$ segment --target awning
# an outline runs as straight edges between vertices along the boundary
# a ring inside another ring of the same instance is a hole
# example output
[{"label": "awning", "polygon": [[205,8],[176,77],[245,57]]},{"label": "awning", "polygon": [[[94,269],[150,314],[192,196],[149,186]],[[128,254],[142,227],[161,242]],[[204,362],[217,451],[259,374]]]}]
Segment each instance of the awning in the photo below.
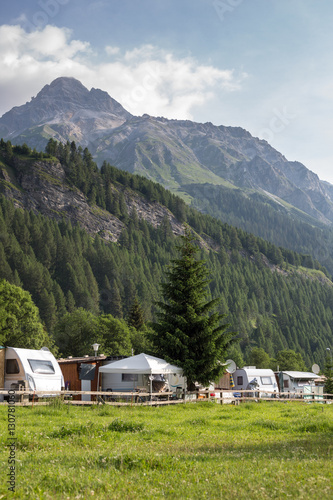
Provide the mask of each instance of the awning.
[{"label": "awning", "polygon": [[163,374],[172,373],[183,375],[183,369],[174,365],[173,365],[162,359],[142,353],[141,354],[106,364],[99,368],[100,373],[122,373],[157,374]]}]

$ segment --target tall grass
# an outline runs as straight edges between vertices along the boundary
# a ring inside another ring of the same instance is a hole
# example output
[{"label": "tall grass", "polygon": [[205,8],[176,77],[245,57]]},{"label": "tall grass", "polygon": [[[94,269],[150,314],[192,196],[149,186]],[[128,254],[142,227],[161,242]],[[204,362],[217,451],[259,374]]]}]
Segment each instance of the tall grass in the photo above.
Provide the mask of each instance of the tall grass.
[{"label": "tall grass", "polygon": [[238,406],[223,406],[213,403],[203,402],[169,407],[74,407],[59,403],[49,406],[16,408],[16,491],[14,495],[7,491],[8,453],[6,446],[7,434],[7,407],[0,408],[2,478],[0,488],[0,498],[61,499],[65,498],[142,499],[220,499],[283,499],[329,499],[333,498],[333,405],[286,403],[248,403]]}]

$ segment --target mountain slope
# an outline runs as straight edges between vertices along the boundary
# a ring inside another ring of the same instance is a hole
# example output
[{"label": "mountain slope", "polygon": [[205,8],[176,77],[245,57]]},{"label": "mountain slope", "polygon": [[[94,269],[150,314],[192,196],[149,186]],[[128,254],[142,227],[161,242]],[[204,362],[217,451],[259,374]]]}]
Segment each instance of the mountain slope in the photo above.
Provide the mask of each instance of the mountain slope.
[{"label": "mountain slope", "polygon": [[154,303],[159,297],[159,285],[165,278],[166,267],[176,255],[174,234],[181,229],[181,220],[186,220],[195,230],[201,243],[200,258],[205,259],[212,279],[208,296],[219,298],[218,312],[227,314],[227,320],[239,334],[241,349],[246,353],[254,346],[262,347],[273,357],[280,349],[291,348],[301,353],[309,367],[314,362],[323,363],[326,346],[332,343],[333,319],[333,286],[321,267],[307,256],[284,250],[187,207],[184,202],[159,186],[143,178],[106,166],[99,171],[86,150],[82,152],[72,145],[54,145],[54,153],[68,159],[62,160],[30,151],[26,148],[12,147],[2,141],[0,145],[0,185],[3,194],[0,199],[0,276],[30,291],[50,332],[63,315],[80,307],[97,314],[101,312],[110,313],[117,317],[126,316],[137,294],[148,320],[156,314]]},{"label": "mountain slope", "polygon": [[[141,174],[180,195],[188,202],[201,209],[204,197],[205,210],[215,216],[215,209],[206,196],[211,186],[211,191],[240,190],[244,193],[255,193],[278,214],[282,206],[286,218],[293,224],[295,220],[323,230],[323,224],[330,228],[333,223],[333,186],[319,180],[318,176],[298,162],[290,162],[265,141],[259,140],[243,129],[235,127],[215,126],[210,123],[196,123],[186,120],[173,120],[145,115],[141,117],[133,116],[106,93],[95,89],[89,91],[79,82],[72,78],[59,78],[42,89],[34,99],[22,106],[14,108],[0,118],[0,135],[16,143],[25,143],[38,149],[44,148],[50,136],[63,142],[74,140],[83,147],[88,146],[99,165],[106,161],[124,170]],[[291,234],[285,245],[289,248],[307,252],[306,247],[296,246]],[[221,204],[218,215],[225,221],[223,211],[230,212],[231,206]],[[249,231],[254,224],[246,223],[246,215],[240,226]],[[272,235],[255,233],[276,242],[273,227]],[[327,247],[327,255],[332,256],[332,249]],[[312,252],[311,244],[307,250]]]},{"label": "mountain slope", "polygon": [[95,155],[99,162],[106,160],[122,169],[142,174],[174,190],[186,191],[183,185],[193,183],[230,184],[237,187],[250,188],[279,197],[322,222],[329,224],[333,223],[333,197],[326,183],[322,183],[317,176],[300,163],[287,161],[285,157],[272,148],[269,144],[253,137],[243,129],[228,127],[217,127],[209,123],[199,124],[188,121],[170,120],[145,116],[140,118],[134,117],[96,143]]},{"label": "mountain slope", "polygon": [[[93,236],[100,234],[104,240],[116,242],[125,226],[124,222],[104,208],[89,204],[86,196],[70,182],[65,167],[55,158],[36,159],[32,154],[28,159],[26,156],[16,155],[9,157],[0,150],[0,192],[10,199],[14,200],[16,206],[59,220],[66,218],[74,224],[78,224]],[[129,214],[134,210],[146,221],[154,227],[158,227],[166,217],[169,221],[174,234],[182,234],[182,225],[175,218],[170,211],[160,204],[151,202],[133,191],[122,186],[112,185],[112,198],[119,200],[119,195],[123,197],[124,203]]]}]

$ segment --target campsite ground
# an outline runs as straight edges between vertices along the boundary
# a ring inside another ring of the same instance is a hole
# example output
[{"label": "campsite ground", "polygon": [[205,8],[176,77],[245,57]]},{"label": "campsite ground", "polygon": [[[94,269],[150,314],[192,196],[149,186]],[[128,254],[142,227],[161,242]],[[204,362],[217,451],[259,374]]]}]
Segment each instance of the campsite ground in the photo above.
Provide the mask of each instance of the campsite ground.
[{"label": "campsite ground", "polygon": [[[73,498],[134,499],[166,498],[175,499],[255,499],[259,498],[276,499],[328,499],[333,497],[333,405],[273,402],[245,403],[239,406],[223,406],[209,402],[163,407],[75,407],[55,402],[49,406],[15,408],[14,436],[8,434],[8,406],[0,407],[1,439],[1,469],[0,498],[59,499]],[[7,490],[10,468],[8,460],[14,450],[15,464],[15,494]],[[9,447],[13,436],[17,439],[13,448]]]}]

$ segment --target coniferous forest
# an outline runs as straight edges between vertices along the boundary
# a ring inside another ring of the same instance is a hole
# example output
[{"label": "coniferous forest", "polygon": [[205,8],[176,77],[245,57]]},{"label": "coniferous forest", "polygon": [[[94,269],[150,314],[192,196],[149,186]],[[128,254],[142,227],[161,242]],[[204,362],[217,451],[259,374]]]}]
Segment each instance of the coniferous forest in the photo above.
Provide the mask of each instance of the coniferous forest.
[{"label": "coniferous forest", "polygon": [[[156,301],[160,300],[160,283],[165,280],[166,267],[177,255],[176,240],[167,217],[157,229],[133,212],[129,213],[124,194],[132,192],[164,206],[182,223],[186,222],[194,231],[200,244],[199,258],[205,259],[211,280],[206,300],[218,298],[217,312],[224,314],[233,331],[237,331],[240,340],[237,348],[246,358],[253,347],[263,348],[272,358],[281,350],[292,349],[301,354],[308,369],[314,362],[324,365],[326,347],[332,344],[333,320],[333,287],[327,270],[309,254],[305,255],[284,249],[197,211],[159,185],[139,176],[119,170],[105,162],[99,171],[88,149],[77,148],[75,143],[62,144],[50,139],[45,153],[32,151],[26,146],[12,146],[10,142],[0,141],[0,170],[10,173],[12,188],[21,189],[19,181],[22,164],[26,170],[36,161],[59,161],[66,171],[66,183],[84,194],[90,205],[100,207],[122,220],[124,227],[117,243],[106,242],[100,234],[92,236],[67,218],[42,216],[38,211],[29,211],[18,207],[14,197],[0,195],[0,278],[29,292],[39,311],[41,320],[57,347],[59,353],[77,355],[83,339],[75,338],[75,319],[90,321],[93,329],[104,331],[105,350],[110,354],[130,354],[131,350],[149,349],[149,343],[145,338],[146,326],[132,321],[140,313],[145,323],[156,319]],[[66,331],[72,331],[72,339],[66,339]],[[0,186],[4,187],[7,181],[0,178]],[[112,344],[112,328],[117,341]],[[95,341],[87,331],[87,339]]]}]

